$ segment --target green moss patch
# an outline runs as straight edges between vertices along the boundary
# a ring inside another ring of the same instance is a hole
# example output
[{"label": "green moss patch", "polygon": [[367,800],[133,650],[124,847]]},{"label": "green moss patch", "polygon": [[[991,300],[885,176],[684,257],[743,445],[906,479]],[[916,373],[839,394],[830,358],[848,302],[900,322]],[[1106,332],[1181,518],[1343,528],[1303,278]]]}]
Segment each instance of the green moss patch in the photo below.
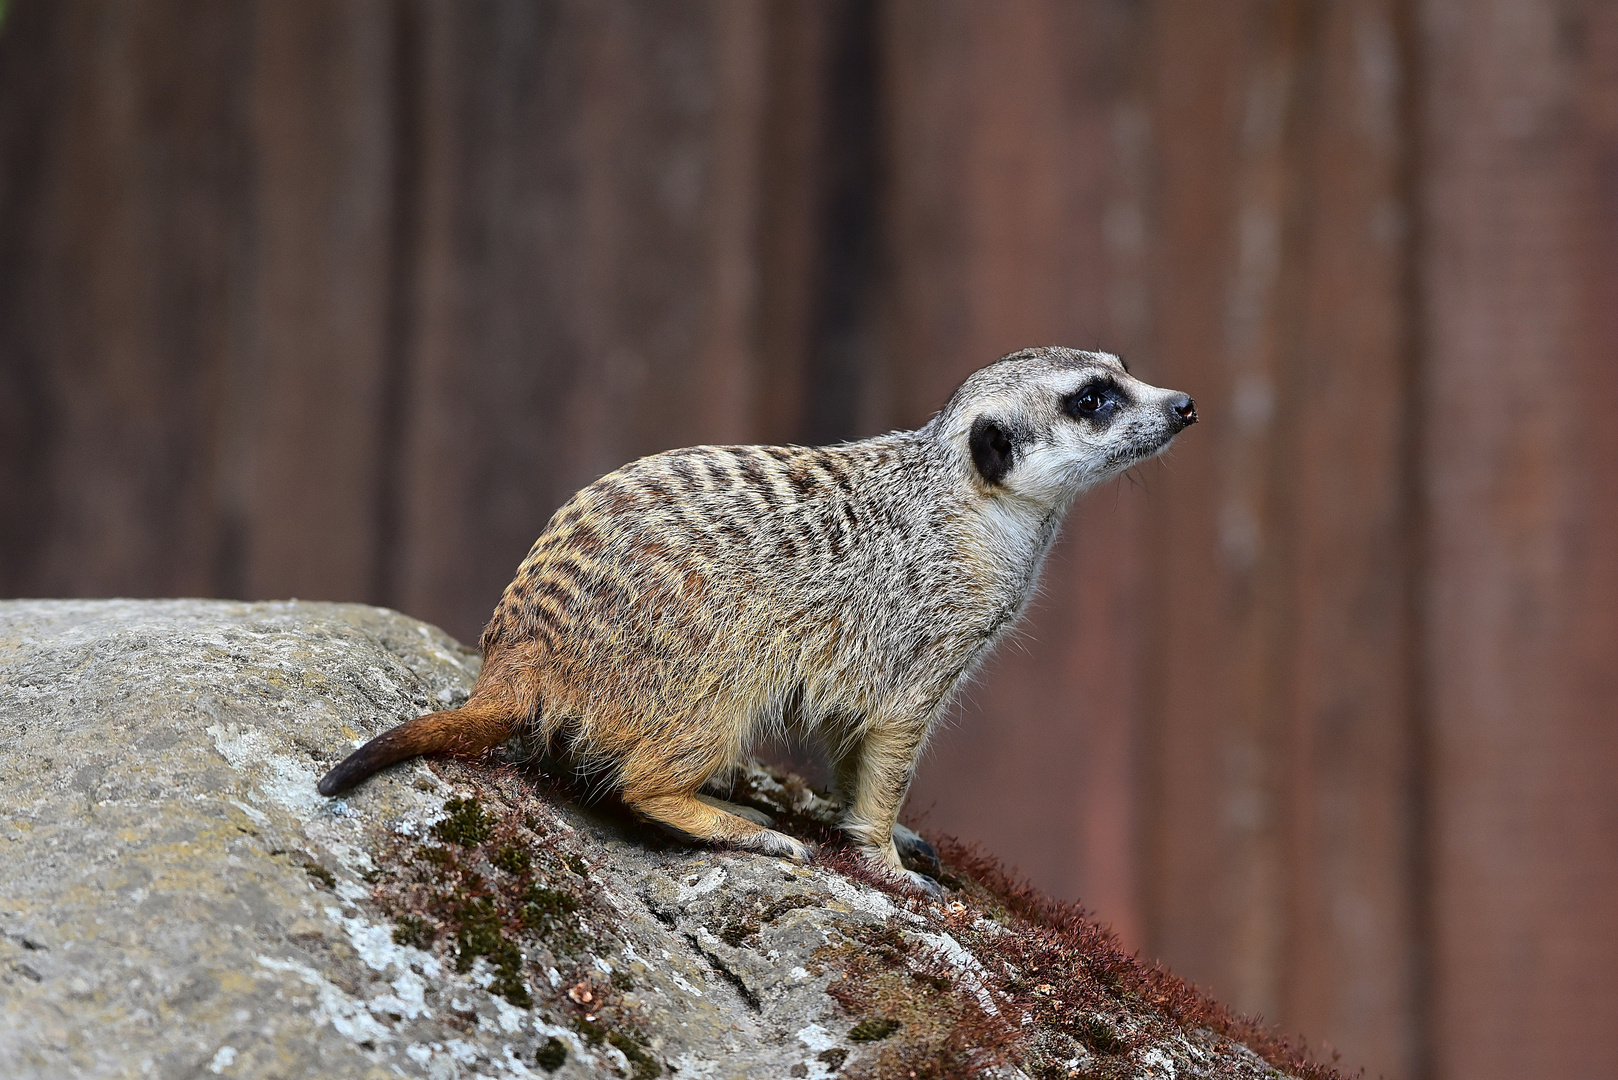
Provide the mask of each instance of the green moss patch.
[{"label": "green moss patch", "polygon": [[458,925],[456,940],[457,945],[456,968],[463,973],[470,971],[477,956],[486,957],[496,970],[496,977],[489,989],[517,1006],[527,1006],[531,1001],[522,976],[523,957],[519,948],[506,934],[503,921],[492,898],[482,897],[466,901],[455,912]]},{"label": "green moss patch", "polygon": [[[622,946],[584,928],[613,926],[613,912],[597,908],[588,880],[588,865],[576,849],[576,833],[547,824],[550,816],[528,786],[501,772],[474,780],[485,797],[456,797],[445,802],[446,816],[430,829],[425,843],[388,833],[381,844],[385,872],[374,876],[373,895],[393,919],[395,942],[438,952],[463,974],[484,963],[493,977],[487,989],[517,1007],[536,1008],[573,1026],[589,1044],[611,1046],[624,1056],[634,1080],[648,1080],[663,1072],[637,1022],[632,1001],[621,996],[634,986],[627,973],[615,968],[610,981],[593,972],[593,955],[612,955]],[[567,1045],[553,1036],[532,1048],[536,1066],[550,1072],[567,1061]],[[553,967],[572,986],[586,985],[592,992],[581,1001],[553,988],[546,971]]]},{"label": "green moss patch", "polygon": [[447,843],[453,843],[466,847],[475,847],[488,840],[493,830],[493,823],[485,813],[476,798],[457,798],[448,799],[444,808],[448,816],[434,825],[431,830],[432,835]]},{"label": "green moss patch", "polygon": [[661,1075],[663,1071],[662,1066],[632,1037],[622,1032],[614,1031],[607,1034],[607,1041],[621,1052],[629,1062],[634,1080],[650,1080]]},{"label": "green moss patch", "polygon": [[556,1037],[551,1035],[538,1049],[535,1056],[535,1064],[549,1072],[554,1072],[565,1063],[568,1055],[566,1044]]},{"label": "green moss patch", "polygon": [[436,927],[426,920],[415,915],[402,915],[397,918],[392,937],[396,944],[423,949],[429,947],[436,935]]},{"label": "green moss patch", "polygon": [[903,1026],[900,1020],[889,1018],[871,1018],[859,1022],[848,1032],[848,1040],[855,1042],[867,1042],[883,1040],[891,1036]]},{"label": "green moss patch", "polygon": [[1116,1027],[1106,1018],[1100,1015],[1093,1015],[1077,1022],[1074,1032],[1085,1045],[1099,1054],[1108,1055],[1118,1055],[1128,1050],[1129,1042],[1120,1035]]},{"label": "green moss patch", "polygon": [[522,874],[530,868],[532,860],[530,853],[524,848],[510,843],[501,847],[492,860],[495,866],[512,874]]}]

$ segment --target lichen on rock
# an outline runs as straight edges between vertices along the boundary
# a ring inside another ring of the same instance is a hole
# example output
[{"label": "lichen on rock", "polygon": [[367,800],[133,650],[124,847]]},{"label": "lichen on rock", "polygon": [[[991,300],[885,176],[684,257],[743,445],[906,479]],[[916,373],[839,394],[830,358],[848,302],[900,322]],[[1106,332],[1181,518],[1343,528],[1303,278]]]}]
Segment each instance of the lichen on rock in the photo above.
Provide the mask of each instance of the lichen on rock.
[{"label": "lichen on rock", "polygon": [[393,612],[355,605],[189,601],[16,601],[0,603],[0,733],[11,750],[0,790],[0,1074],[9,1077],[235,1076],[622,1077],[1040,1076],[1153,1077],[1328,1075],[1260,1028],[1231,1016],[1163,971],[1138,965],[1075,908],[1038,897],[969,849],[943,844],[949,899],[935,904],[872,877],[837,841],[829,806],[799,779],[754,766],[739,776],[731,796],[824,847],[816,866],[677,843],[523,764],[414,762],[386,771],[340,800],[317,796],[315,779],[357,744],[399,721],[465,700],[479,658],[437,630]]}]

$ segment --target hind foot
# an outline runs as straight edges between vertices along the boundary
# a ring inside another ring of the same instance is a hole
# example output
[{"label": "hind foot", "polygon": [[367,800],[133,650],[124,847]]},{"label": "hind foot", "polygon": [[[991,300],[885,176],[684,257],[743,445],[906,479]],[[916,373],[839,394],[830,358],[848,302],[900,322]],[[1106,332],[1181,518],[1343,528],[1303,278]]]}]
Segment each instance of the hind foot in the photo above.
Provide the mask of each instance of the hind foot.
[{"label": "hind foot", "polygon": [[924,874],[906,869],[902,871],[901,877],[911,888],[925,896],[930,900],[941,901],[946,897],[946,892],[943,886],[935,879]]},{"label": "hind foot", "polygon": [[755,808],[740,805],[699,792],[695,798],[707,805],[716,809],[742,818],[768,829],[774,825],[774,820],[769,814]]},{"label": "hind foot", "polygon": [[737,847],[774,856],[787,858],[800,863],[808,863],[813,861],[813,848],[805,842],[771,829],[766,828],[732,841]]},{"label": "hind foot", "polygon": [[668,793],[647,795],[626,791],[623,797],[626,805],[643,817],[695,840],[736,847],[806,862],[812,859],[812,848],[803,842],[761,825],[749,815],[735,812],[744,808],[731,807],[717,799],[685,793]]}]

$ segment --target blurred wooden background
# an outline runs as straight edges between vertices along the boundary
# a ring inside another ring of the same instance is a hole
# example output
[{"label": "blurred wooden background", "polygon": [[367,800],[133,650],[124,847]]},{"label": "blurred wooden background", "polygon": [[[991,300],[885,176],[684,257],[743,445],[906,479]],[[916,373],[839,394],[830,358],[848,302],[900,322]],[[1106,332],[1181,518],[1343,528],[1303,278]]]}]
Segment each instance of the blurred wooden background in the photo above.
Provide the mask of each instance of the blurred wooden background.
[{"label": "blurred wooden background", "polygon": [[580,484],[638,454],[699,441],[829,441],[922,422],[965,372],[1013,348],[1050,341],[1122,351],[1144,378],[1194,393],[1204,420],[1166,460],[1091,496],[1074,515],[1027,630],[973,689],[925,765],[910,804],[931,827],[984,841],[1057,894],[1080,898],[1134,946],[1376,1076],[1456,1079],[1618,1076],[1618,495],[1618,166],[1618,7],[1593,0],[877,0],[586,2],[312,0],[13,1],[0,34],[0,595],[320,597],[386,603],[471,639],[549,513]]}]

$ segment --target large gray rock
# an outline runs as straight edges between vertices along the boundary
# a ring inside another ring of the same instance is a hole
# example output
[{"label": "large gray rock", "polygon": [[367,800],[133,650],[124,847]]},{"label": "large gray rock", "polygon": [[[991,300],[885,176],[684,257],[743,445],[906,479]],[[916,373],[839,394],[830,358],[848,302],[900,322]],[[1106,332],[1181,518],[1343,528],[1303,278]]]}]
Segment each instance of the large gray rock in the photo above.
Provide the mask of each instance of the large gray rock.
[{"label": "large gray rock", "polygon": [[[588,1076],[796,1077],[926,1075],[1259,1076],[1273,1073],[1252,1051],[1205,1026],[1232,1026],[1149,1001],[1157,985],[1115,957],[1074,953],[1068,938],[1010,912],[1017,905],[960,876],[950,904],[897,896],[830,868],[673,844],[609,809],[585,811],[532,768],[417,762],[388,771],[340,800],[318,797],[315,779],[356,744],[400,720],[465,700],[479,658],[431,626],[362,605],[24,601],[0,603],[0,737],[10,749],[0,784],[0,1071],[5,1077]],[[829,809],[793,779],[752,769],[736,797],[775,812],[787,827],[823,837]],[[1067,959],[1042,972],[1055,940]]]}]

